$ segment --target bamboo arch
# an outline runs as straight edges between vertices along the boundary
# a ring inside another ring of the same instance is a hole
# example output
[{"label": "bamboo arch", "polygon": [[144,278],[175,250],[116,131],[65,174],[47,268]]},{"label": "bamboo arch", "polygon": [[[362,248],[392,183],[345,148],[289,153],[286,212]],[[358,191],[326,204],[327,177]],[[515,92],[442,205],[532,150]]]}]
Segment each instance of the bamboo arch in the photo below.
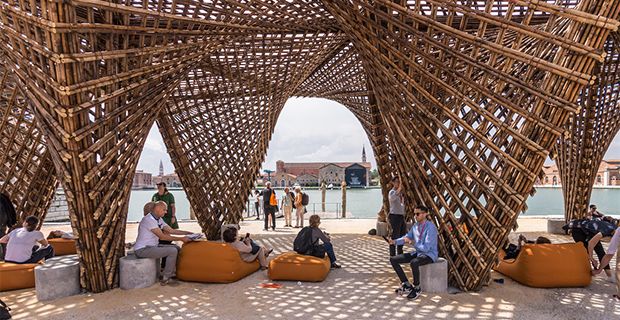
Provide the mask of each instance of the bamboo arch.
[{"label": "bamboo arch", "polygon": [[[66,192],[74,232],[78,235],[82,285],[95,293],[115,287],[119,259],[122,255],[130,182],[149,129],[156,120],[203,231],[211,238],[221,222],[237,221],[248,188],[264,157],[277,118],[287,98],[294,95],[322,96],[342,101],[359,118],[372,140],[384,183],[390,173],[398,171],[407,189],[408,206],[420,203],[430,206],[440,231],[440,250],[449,262],[452,282],[463,289],[477,290],[488,280],[490,269],[517,218],[548,154],[576,109],[580,90],[595,81],[595,64],[604,60],[603,48],[610,33],[617,31],[620,1],[426,1],[351,0],[235,1],[105,1],[101,0],[29,1],[0,0],[0,49],[5,58],[4,65],[24,90],[26,105],[43,133],[56,172]],[[26,190],[26,181],[18,189]]]}]

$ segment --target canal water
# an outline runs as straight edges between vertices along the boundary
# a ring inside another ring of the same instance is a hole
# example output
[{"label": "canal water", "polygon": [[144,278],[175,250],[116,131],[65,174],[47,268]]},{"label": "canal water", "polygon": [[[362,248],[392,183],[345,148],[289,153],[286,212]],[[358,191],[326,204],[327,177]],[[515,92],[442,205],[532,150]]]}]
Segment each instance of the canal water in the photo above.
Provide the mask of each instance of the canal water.
[{"label": "canal water", "polygon": [[[348,189],[347,194],[347,206],[346,210],[351,218],[374,218],[381,207],[382,200],[380,189]],[[537,189],[536,195],[527,199],[528,210],[523,215],[530,216],[549,216],[556,215],[560,216],[564,214],[561,188],[542,187]],[[600,212],[611,215],[620,215],[620,188],[609,189],[595,188],[592,195],[592,203],[596,204]],[[142,216],[143,205],[150,200],[156,190],[133,190],[131,194],[128,217],[128,221],[139,221]],[[326,195],[326,212],[333,212],[333,219],[341,215],[341,190],[327,190]],[[175,197],[178,219],[189,219],[189,203],[183,190],[170,190]],[[321,211],[321,190],[306,190],[310,198],[310,204],[307,208],[309,213],[316,211]],[[277,194],[282,194],[282,190],[277,190]]]}]

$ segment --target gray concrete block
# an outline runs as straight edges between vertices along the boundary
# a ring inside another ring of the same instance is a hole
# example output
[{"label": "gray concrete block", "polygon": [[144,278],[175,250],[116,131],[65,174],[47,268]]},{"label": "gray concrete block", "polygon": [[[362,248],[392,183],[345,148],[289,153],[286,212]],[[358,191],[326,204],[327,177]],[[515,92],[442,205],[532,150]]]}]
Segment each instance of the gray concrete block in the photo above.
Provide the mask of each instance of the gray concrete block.
[{"label": "gray concrete block", "polygon": [[436,293],[443,293],[447,292],[448,288],[448,265],[446,260],[442,258],[438,258],[437,262],[430,264],[424,265],[420,267],[420,285],[423,292]]},{"label": "gray concrete block", "polygon": [[128,254],[128,255],[120,259],[119,274],[120,289],[125,289],[145,288],[155,284],[158,278],[159,265],[159,259],[149,258],[139,258],[134,255],[136,254]]},{"label": "gray concrete block", "polygon": [[39,301],[51,300],[79,294],[81,291],[79,275],[80,275],[78,255],[66,255],[47,259],[44,264],[35,267],[35,288],[37,297]]},{"label": "gray concrete block", "polygon": [[564,219],[548,219],[547,222],[547,232],[553,234],[566,234],[566,233],[562,228],[566,223]]},{"label": "gray concrete block", "polygon": [[388,236],[388,226],[387,222],[383,222],[377,221],[376,225],[377,235],[380,236]]}]

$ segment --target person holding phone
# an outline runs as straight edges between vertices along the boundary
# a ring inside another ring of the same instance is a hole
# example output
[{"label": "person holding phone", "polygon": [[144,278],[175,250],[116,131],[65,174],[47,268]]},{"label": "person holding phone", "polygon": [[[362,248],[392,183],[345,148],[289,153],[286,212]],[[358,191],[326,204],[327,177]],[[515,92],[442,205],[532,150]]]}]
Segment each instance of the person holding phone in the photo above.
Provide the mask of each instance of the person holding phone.
[{"label": "person holding phone", "polygon": [[[419,266],[429,264],[437,261],[438,257],[438,233],[434,224],[428,220],[428,208],[421,206],[417,206],[414,211],[416,221],[408,233],[404,236],[395,240],[391,239],[387,239],[390,245],[402,245],[406,243],[413,244],[415,251],[410,253],[406,253],[390,257],[390,262],[401,282],[401,286],[395,291],[398,293],[407,294],[408,299],[416,299],[421,294]],[[413,275],[413,286],[409,281],[400,264],[409,263],[411,267]]]},{"label": "person holding phone", "polygon": [[[389,208],[388,222],[391,228],[391,239],[395,240],[400,238],[407,233],[405,215],[404,196],[401,183],[399,177],[397,176],[392,178],[392,189],[388,192]],[[403,253],[403,245],[396,245],[390,244],[389,249],[390,256]]]},{"label": "person holding phone", "polygon": [[262,270],[266,270],[268,267],[267,257],[273,252],[273,249],[262,246],[260,246],[251,239],[249,233],[246,233],[245,237],[241,239],[238,239],[238,230],[234,227],[229,227],[223,233],[223,240],[228,243],[240,252],[241,258],[246,262],[252,262],[258,259]]}]

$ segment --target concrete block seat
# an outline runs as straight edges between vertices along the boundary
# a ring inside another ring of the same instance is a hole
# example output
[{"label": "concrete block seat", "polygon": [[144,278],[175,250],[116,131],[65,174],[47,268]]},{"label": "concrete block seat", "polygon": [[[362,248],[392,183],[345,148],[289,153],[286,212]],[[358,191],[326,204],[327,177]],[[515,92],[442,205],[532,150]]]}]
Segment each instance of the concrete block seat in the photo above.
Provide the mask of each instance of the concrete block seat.
[{"label": "concrete block seat", "polygon": [[119,285],[121,289],[132,289],[149,287],[156,283],[158,279],[159,265],[159,259],[151,258],[138,258],[132,251],[120,259],[119,270]]},{"label": "concrete block seat", "polygon": [[0,262],[0,291],[5,291],[29,288],[35,287],[35,278],[34,269],[39,264],[19,264],[7,262]]},{"label": "concrete block seat", "polygon": [[54,251],[54,256],[61,256],[68,255],[77,254],[76,245],[76,240],[57,238],[48,240],[49,244],[53,247]]},{"label": "concrete block seat", "polygon": [[504,260],[505,255],[505,251],[500,251],[499,258],[500,259],[494,270],[503,274],[522,284],[532,287],[543,288],[578,287],[588,286],[591,281],[591,273],[590,264],[586,250],[582,243],[564,243],[562,244],[527,244],[523,246],[520,253],[516,259]]},{"label": "concrete block seat", "polygon": [[448,286],[448,265],[445,259],[440,257],[436,262],[426,265],[420,266],[420,286],[422,291],[432,293],[442,293],[447,292]]},{"label": "concrete block seat", "polygon": [[209,283],[229,283],[237,281],[257,271],[260,266],[257,260],[249,263],[242,260],[239,252],[234,248],[226,243],[203,240],[198,241],[193,241],[183,245],[178,257],[177,266],[177,278],[183,281],[187,281]]},{"label": "concrete block seat", "polygon": [[388,234],[388,223],[386,222],[377,221],[376,226],[377,234],[375,235],[380,236],[387,236]]},{"label": "concrete block seat", "polygon": [[268,275],[271,280],[284,280],[297,281],[320,282],[326,278],[330,271],[330,261],[327,255],[322,259],[312,256],[298,254],[294,252],[287,252],[282,254],[281,254],[270,261],[269,266]]},{"label": "concrete block seat", "polygon": [[81,290],[80,287],[80,278],[79,260],[77,255],[65,255],[49,259],[43,264],[36,266],[34,271],[36,287],[36,293],[38,300],[43,301],[56,299],[79,294]]}]

